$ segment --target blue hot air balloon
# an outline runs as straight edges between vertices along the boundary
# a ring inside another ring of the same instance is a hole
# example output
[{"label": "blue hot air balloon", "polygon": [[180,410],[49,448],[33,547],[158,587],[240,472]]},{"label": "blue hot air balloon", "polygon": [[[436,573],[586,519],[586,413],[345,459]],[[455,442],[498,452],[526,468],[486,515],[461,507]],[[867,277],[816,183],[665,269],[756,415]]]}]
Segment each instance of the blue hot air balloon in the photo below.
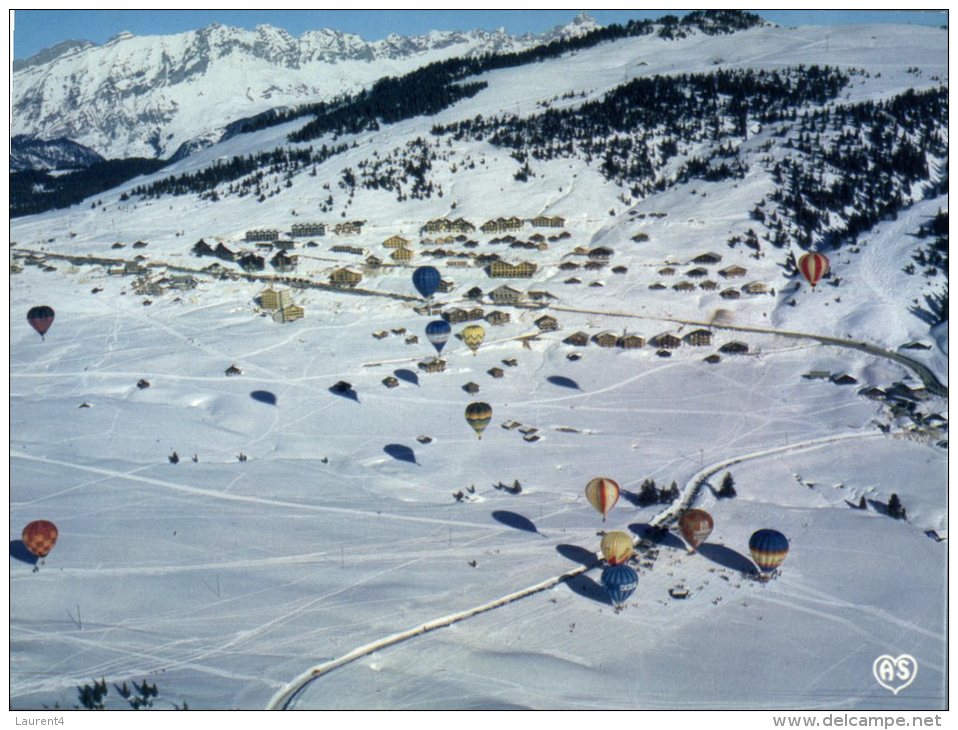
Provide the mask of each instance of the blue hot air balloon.
[{"label": "blue hot air balloon", "polygon": [[622,609],[626,602],[636,589],[638,580],[638,575],[634,569],[623,563],[605,568],[601,575],[601,583],[609,594],[613,605],[618,610]]},{"label": "blue hot air balloon", "polygon": [[441,320],[436,320],[427,324],[425,331],[427,337],[436,349],[438,354],[441,352],[451,333],[451,328],[448,322]]},{"label": "blue hot air balloon", "polygon": [[428,298],[432,296],[438,289],[441,278],[440,273],[435,267],[429,266],[423,266],[417,268],[413,273],[412,278],[414,286],[423,297]]},{"label": "blue hot air balloon", "polygon": [[754,561],[764,575],[762,579],[768,579],[775,570],[782,564],[789,550],[789,543],[787,539],[781,532],[771,529],[760,529],[753,534],[749,541],[749,547]]}]

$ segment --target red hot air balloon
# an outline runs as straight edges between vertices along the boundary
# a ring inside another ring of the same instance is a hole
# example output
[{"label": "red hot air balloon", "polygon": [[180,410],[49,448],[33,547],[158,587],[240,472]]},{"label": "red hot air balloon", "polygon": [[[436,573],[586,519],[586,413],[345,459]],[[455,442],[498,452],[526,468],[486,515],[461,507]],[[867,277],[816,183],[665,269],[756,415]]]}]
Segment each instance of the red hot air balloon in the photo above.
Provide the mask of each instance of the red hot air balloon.
[{"label": "red hot air balloon", "polygon": [[806,253],[799,258],[798,265],[799,270],[803,276],[809,283],[813,289],[821,279],[829,270],[829,261],[827,257],[819,253]]},{"label": "red hot air balloon", "polygon": [[693,553],[708,538],[712,531],[714,523],[712,517],[706,512],[700,509],[689,509],[683,513],[679,521],[679,527],[683,536],[690,546]]},{"label": "red hot air balloon", "polygon": [[29,523],[22,532],[22,541],[28,550],[39,558],[44,558],[53,549],[58,537],[57,527],[52,522],[45,520],[39,520]]},{"label": "red hot air balloon", "polygon": [[55,316],[54,310],[48,306],[42,305],[33,307],[28,311],[27,320],[36,331],[43,337],[53,323]]}]

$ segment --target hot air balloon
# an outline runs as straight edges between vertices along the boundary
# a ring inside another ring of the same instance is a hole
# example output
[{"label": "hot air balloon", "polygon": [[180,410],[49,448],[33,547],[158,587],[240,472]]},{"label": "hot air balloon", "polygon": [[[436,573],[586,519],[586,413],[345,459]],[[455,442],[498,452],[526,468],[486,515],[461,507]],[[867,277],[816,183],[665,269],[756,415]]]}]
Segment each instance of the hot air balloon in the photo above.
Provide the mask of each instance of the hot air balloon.
[{"label": "hot air balloon", "polygon": [[475,354],[478,348],[484,340],[485,332],[484,327],[474,324],[464,328],[461,333],[462,339],[473,352]]},{"label": "hot air balloon", "polygon": [[708,538],[712,531],[714,524],[712,517],[706,512],[700,509],[689,509],[683,513],[679,521],[679,527],[683,537],[690,546],[693,553]]},{"label": "hot air balloon", "polygon": [[426,325],[425,332],[427,337],[436,350],[440,354],[449,337],[451,330],[449,323],[443,320],[435,320]]},{"label": "hot air balloon", "polygon": [[48,555],[56,543],[58,535],[58,529],[52,522],[45,520],[39,520],[29,523],[22,531],[22,541],[28,550],[39,558],[43,558]]},{"label": "hot air balloon", "polygon": [[813,289],[824,275],[829,271],[829,261],[827,257],[819,253],[806,253],[799,258],[798,265],[799,270],[803,276],[809,283]]},{"label": "hot air balloon", "polygon": [[492,417],[492,409],[487,403],[481,402],[475,402],[468,405],[465,410],[465,418],[480,439],[483,432],[490,422]]},{"label": "hot air balloon", "polygon": [[760,529],[753,534],[749,541],[749,547],[754,561],[763,574],[762,579],[767,580],[776,569],[782,564],[789,550],[789,544],[787,539],[781,532],[771,529]]},{"label": "hot air balloon", "polygon": [[603,517],[603,521],[605,521],[606,516],[613,507],[619,498],[620,490],[618,484],[611,479],[600,477],[592,480],[588,483],[585,489],[585,493],[589,502]]},{"label": "hot air balloon", "polygon": [[28,311],[27,318],[32,327],[40,334],[42,339],[52,325],[55,317],[55,312],[51,307],[43,305],[33,307]]},{"label": "hot air balloon", "polygon": [[441,278],[440,273],[435,267],[429,266],[423,266],[417,268],[412,275],[412,280],[414,285],[417,290],[423,297],[428,298],[432,296],[438,289]]},{"label": "hot air balloon", "polygon": [[626,565],[616,565],[605,568],[601,575],[601,583],[609,594],[613,605],[617,611],[621,610],[628,599],[636,590],[638,579],[638,575],[635,570]]},{"label": "hot air balloon", "polygon": [[627,562],[634,552],[634,543],[631,535],[623,531],[610,531],[605,534],[602,539],[600,545],[601,550],[606,561],[613,566]]}]

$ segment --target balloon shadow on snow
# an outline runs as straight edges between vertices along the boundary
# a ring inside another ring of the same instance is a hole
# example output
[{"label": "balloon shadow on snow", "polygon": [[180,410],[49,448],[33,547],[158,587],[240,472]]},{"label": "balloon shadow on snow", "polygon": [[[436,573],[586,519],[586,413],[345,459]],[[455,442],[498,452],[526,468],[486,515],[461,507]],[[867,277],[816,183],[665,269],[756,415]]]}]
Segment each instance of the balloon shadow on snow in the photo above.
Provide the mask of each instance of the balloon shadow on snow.
[{"label": "balloon shadow on snow", "polygon": [[608,593],[601,585],[591,578],[583,574],[581,574],[567,579],[563,581],[574,593],[588,599],[607,605],[611,604],[611,600]]},{"label": "balloon shadow on snow", "polygon": [[275,395],[268,391],[257,390],[250,393],[250,397],[256,401],[275,406],[277,403],[277,399]]},{"label": "balloon shadow on snow", "polygon": [[417,464],[415,453],[410,447],[399,444],[389,444],[384,447],[383,451],[388,455],[394,459],[410,463]]},{"label": "balloon shadow on snow", "polygon": [[634,523],[629,525],[629,529],[641,539],[646,540],[651,543],[683,551],[686,547],[682,540],[672,533],[666,528],[662,526],[655,526],[645,523]]},{"label": "balloon shadow on snow", "polygon": [[392,374],[398,379],[418,386],[420,385],[418,376],[414,371],[406,369],[397,369]]},{"label": "balloon shadow on snow", "polygon": [[581,391],[581,389],[577,382],[565,376],[554,375],[546,378],[547,382],[560,387],[563,387]]},{"label": "balloon shadow on snow", "polygon": [[10,556],[22,562],[35,566],[40,558],[30,552],[23,540],[20,539],[10,540]]},{"label": "balloon shadow on snow", "polygon": [[568,544],[560,544],[556,546],[557,552],[564,557],[579,564],[589,566],[599,563],[599,559],[596,554],[580,546]]},{"label": "balloon shadow on snow", "polygon": [[699,547],[697,552],[707,559],[721,566],[737,572],[740,572],[751,575],[756,573],[756,569],[752,561],[740,553],[723,545],[712,543],[703,543]]},{"label": "balloon shadow on snow", "polygon": [[538,530],[532,521],[518,513],[502,510],[493,511],[491,516],[497,521],[509,527],[527,532],[538,533]]},{"label": "balloon shadow on snow", "polygon": [[332,394],[359,402],[358,394],[350,384],[344,381],[339,381],[328,389]]}]

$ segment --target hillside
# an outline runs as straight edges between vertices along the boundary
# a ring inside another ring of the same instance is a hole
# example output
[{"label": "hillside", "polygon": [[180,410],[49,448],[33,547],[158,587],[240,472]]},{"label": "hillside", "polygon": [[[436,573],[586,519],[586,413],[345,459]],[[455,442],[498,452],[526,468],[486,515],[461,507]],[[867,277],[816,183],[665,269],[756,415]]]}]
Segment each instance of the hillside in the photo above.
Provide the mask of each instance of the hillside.
[{"label": "hillside", "polygon": [[[433,113],[297,141],[312,115],[234,136],[73,206],[13,220],[11,295],[11,707],[73,706],[83,683],[150,680],[161,689],[156,707],[346,709],[636,709],[659,708],[933,709],[945,706],[947,509],[947,120],[947,34],[937,29],[894,26],[790,29],[762,25],[722,36],[701,32],[621,38],[527,65],[497,68],[451,81],[478,85]],[[599,582],[599,531],[625,529],[637,538],[639,585],[623,612],[614,611]],[[458,335],[478,307],[486,338],[475,353],[450,336],[441,373],[419,367],[436,354],[423,329],[443,312]],[[756,580],[748,536],[764,526],[782,531],[792,546],[778,576]],[[910,654],[920,667],[913,684],[894,695],[876,682],[871,665],[881,654]],[[16,538],[34,518],[55,521],[60,542],[36,573]],[[694,505],[712,513],[716,529],[697,554],[689,554],[673,525],[681,509]],[[616,479],[624,492],[604,523],[582,494],[596,475]],[[637,97],[697,99],[702,113],[634,118]],[[427,315],[410,275],[432,264],[450,284]],[[795,272],[795,259],[809,249],[827,251],[832,272],[813,290]],[[277,322],[260,299],[266,288],[288,289],[303,318]],[[847,204],[812,199],[809,188],[831,189],[855,159],[873,174],[847,174]],[[272,266],[280,247],[246,234],[264,228],[291,242],[292,272]],[[490,404],[493,419],[479,440],[462,414],[474,400]],[[55,308],[56,322],[42,340],[23,318],[38,303]],[[204,253],[201,242],[262,258],[262,271]],[[647,480],[680,492],[676,501],[642,505],[636,497]],[[475,611],[475,615],[394,644],[389,638]],[[503,264],[534,264],[529,278],[493,277]],[[362,275],[355,289],[328,283],[342,267]],[[726,472],[733,475],[737,497],[715,495]],[[406,239],[411,260],[394,260],[393,236]],[[898,155],[888,169],[871,168],[883,149]],[[892,494],[900,497],[907,519],[887,515]],[[642,338],[641,348],[616,346],[628,333]],[[433,233],[443,219],[472,226]],[[588,345],[563,342],[581,331]],[[109,706],[127,706],[113,689]]]}]

